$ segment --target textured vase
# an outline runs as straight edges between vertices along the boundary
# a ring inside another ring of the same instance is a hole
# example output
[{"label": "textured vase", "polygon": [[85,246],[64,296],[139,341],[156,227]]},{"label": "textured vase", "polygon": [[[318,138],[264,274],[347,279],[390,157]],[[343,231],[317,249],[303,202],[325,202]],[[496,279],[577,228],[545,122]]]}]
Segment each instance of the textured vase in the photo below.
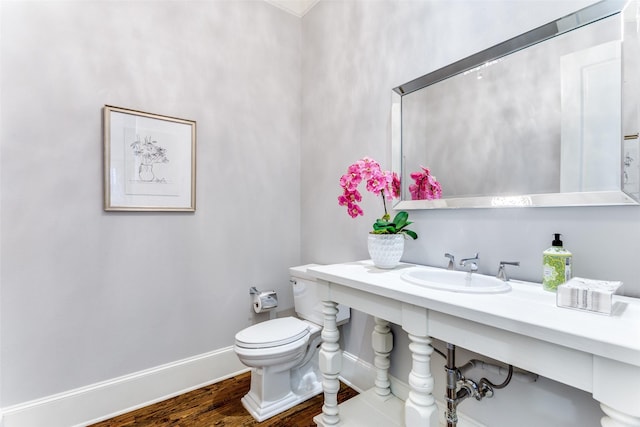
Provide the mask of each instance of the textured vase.
[{"label": "textured vase", "polygon": [[368,241],[368,251],[373,262],[376,267],[386,269],[392,269],[398,265],[403,254],[404,248],[404,235],[400,234],[369,234]]}]

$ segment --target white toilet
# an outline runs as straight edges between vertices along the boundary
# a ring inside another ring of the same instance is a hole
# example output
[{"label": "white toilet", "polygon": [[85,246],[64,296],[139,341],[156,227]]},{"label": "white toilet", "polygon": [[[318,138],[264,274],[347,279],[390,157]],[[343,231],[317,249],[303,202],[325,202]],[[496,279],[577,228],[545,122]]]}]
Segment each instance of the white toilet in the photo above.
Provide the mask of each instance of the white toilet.
[{"label": "white toilet", "polygon": [[[300,318],[292,317],[276,318],[249,327],[236,334],[234,350],[241,362],[251,368],[251,390],[241,399],[243,405],[256,420],[260,422],[286,410],[322,392],[322,376],[318,368],[318,351],[321,344],[321,333],[323,321],[322,304],[318,295],[315,281],[306,271],[311,265],[290,268],[291,281],[293,288],[295,310]],[[348,322],[350,315],[349,308],[338,305],[337,321],[338,325]]]}]

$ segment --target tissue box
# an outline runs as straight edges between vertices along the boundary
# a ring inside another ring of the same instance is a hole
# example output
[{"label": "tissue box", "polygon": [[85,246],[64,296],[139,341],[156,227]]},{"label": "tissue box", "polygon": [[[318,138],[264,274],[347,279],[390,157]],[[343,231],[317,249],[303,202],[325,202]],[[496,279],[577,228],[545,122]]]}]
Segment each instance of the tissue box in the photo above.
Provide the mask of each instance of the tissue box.
[{"label": "tissue box", "polygon": [[610,315],[613,307],[612,295],[622,291],[622,282],[618,281],[607,281],[587,279],[576,277],[557,287],[556,306],[583,310]]}]

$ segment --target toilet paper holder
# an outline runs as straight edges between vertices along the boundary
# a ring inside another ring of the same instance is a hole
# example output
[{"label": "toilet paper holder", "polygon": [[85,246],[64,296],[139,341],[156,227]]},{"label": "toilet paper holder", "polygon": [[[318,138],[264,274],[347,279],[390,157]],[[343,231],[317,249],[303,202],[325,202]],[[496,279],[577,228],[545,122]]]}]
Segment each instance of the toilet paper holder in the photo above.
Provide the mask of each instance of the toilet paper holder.
[{"label": "toilet paper holder", "polygon": [[250,295],[253,295],[253,307],[255,312],[259,313],[271,310],[278,306],[277,294],[276,294],[275,290],[267,291],[260,291],[255,287],[251,287],[249,291]]}]

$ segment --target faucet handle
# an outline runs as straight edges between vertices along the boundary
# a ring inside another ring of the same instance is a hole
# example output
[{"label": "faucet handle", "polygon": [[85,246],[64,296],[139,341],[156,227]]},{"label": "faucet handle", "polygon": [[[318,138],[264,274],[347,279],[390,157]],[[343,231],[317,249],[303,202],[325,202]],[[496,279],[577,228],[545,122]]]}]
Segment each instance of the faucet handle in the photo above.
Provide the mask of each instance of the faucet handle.
[{"label": "faucet handle", "polygon": [[455,260],[455,258],[452,254],[448,253],[445,253],[444,256],[449,259],[449,262],[447,268],[449,270],[454,270],[455,268],[454,264]]},{"label": "faucet handle", "polygon": [[498,272],[496,276],[497,278],[502,280],[504,281],[508,281],[509,279],[507,275],[505,265],[519,266],[521,262],[515,261],[516,262],[510,261],[500,261],[499,266]]},{"label": "faucet handle", "polygon": [[467,265],[466,264],[467,262],[472,261],[478,261],[479,259],[479,254],[477,251],[473,257],[472,257],[461,259],[459,263],[460,265],[461,266]]},{"label": "faucet handle", "polygon": [[475,257],[461,259],[459,263],[461,267],[469,266],[469,272],[474,272],[478,270],[478,267],[477,262],[479,259],[479,254],[477,251],[474,256]]}]

